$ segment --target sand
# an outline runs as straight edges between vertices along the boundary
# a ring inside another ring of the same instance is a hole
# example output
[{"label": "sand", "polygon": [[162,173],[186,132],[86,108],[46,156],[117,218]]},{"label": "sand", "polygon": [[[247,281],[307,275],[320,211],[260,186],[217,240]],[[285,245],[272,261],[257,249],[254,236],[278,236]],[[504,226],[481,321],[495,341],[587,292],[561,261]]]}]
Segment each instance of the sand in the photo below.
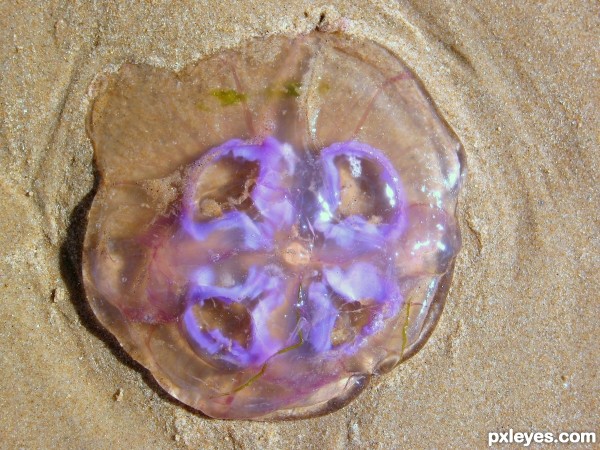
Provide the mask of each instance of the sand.
[{"label": "sand", "polygon": [[[600,8],[596,1],[501,2],[379,1],[348,2],[266,1],[208,2],[142,2],[120,6],[109,2],[3,2],[0,6],[0,192],[3,200],[0,215],[0,448],[356,448],[485,447],[489,431],[600,431],[599,282],[599,124],[598,43]],[[347,33],[375,40],[399,55],[421,78],[440,109],[464,144],[470,173],[459,205],[464,246],[457,262],[454,280],[440,324],[423,350],[393,372],[377,379],[356,401],[340,411],[320,418],[280,423],[211,420],[188,409],[166,396],[143,368],[131,360],[91,314],[78,280],[82,222],[94,183],[91,145],[84,129],[90,98],[87,89],[96,74],[127,62],[141,62],[174,69],[251,37],[277,33],[305,32],[341,17],[347,18]]]}]

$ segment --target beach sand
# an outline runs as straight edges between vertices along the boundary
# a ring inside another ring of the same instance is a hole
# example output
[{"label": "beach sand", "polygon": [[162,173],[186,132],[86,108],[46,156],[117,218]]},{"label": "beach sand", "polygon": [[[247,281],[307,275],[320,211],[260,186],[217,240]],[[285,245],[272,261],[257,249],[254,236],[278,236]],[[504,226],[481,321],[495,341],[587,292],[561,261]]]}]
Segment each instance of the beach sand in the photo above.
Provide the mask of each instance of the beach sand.
[{"label": "beach sand", "polygon": [[[594,1],[503,2],[381,1],[260,1],[220,2],[209,0],[200,2],[149,1],[118,5],[114,2],[1,2],[0,7],[0,196],[0,448],[332,448],[484,448],[490,431],[600,431],[599,260],[599,57],[600,5]],[[309,32],[319,24],[335,23],[340,17],[347,18],[347,33],[377,41],[402,58],[423,81],[443,115],[465,145],[469,176],[459,204],[463,242],[445,312],[431,339],[420,353],[387,375],[378,378],[349,406],[321,418],[279,423],[211,420],[173,401],[93,318],[79,282],[80,262],[77,258],[94,181],[92,148],[84,127],[90,100],[88,89],[95,75],[130,61],[175,69],[247,39],[268,34]]]}]

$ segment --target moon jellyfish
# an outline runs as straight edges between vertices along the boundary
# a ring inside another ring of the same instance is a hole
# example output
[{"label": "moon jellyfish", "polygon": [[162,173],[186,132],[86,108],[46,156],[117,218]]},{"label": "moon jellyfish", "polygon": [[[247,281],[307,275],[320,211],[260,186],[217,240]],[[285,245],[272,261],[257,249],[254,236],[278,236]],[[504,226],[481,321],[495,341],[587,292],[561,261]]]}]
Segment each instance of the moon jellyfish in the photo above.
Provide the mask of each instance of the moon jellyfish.
[{"label": "moon jellyfish", "polygon": [[124,64],[116,73],[101,75],[94,84],[94,99],[87,122],[101,182],[90,210],[84,246],[83,273],[87,298],[96,316],[133,358],[147,368],[162,387],[176,399],[212,417],[234,419],[284,419],[314,416],[338,409],[359,395],[374,375],[385,373],[421,349],[441,315],[461,240],[454,211],[465,171],[462,145],[439,114],[419,79],[394,54],[377,44],[339,34],[313,33],[307,35],[256,39],[193,64],[179,73],[146,65]]}]

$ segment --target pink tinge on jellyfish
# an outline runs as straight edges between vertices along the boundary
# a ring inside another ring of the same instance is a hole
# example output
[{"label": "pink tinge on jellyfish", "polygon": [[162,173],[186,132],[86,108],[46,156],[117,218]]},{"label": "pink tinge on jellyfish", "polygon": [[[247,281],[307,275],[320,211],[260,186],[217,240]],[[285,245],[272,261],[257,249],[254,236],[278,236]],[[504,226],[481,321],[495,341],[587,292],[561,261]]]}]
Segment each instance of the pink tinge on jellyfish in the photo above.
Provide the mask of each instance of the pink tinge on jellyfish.
[{"label": "pink tinge on jellyfish", "polygon": [[276,37],[256,41],[196,64],[180,74],[144,66],[127,66],[100,83],[88,124],[102,181],[91,209],[84,250],[84,280],[90,304],[99,319],[133,357],[145,366],[171,395],[215,418],[279,419],[312,416],[340,408],[365,388],[371,375],[384,373],[420,349],[430,334],[442,310],[460,241],[454,210],[465,170],[460,144],[438,114],[421,85],[401,61],[376,44],[338,35],[315,33],[294,38]]}]

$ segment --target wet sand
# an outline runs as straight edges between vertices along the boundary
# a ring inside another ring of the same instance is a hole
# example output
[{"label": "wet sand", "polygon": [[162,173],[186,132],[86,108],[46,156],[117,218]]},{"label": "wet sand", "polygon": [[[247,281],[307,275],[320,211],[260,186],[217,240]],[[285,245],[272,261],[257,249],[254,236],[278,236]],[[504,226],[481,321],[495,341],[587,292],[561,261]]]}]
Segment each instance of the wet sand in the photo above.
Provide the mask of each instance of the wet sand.
[{"label": "wet sand", "polygon": [[[597,2],[446,3],[432,0],[389,2],[331,2],[329,6],[307,6],[308,2],[243,1],[234,7],[224,2],[145,2],[130,6],[87,2],[82,5],[55,2],[0,5],[0,119],[0,249],[0,447],[51,448],[461,448],[486,446],[488,431],[600,431],[599,329],[599,136],[598,37],[600,10]],[[94,186],[93,151],[84,126],[90,100],[88,88],[95,75],[130,61],[175,69],[256,35],[303,32],[347,18],[347,33],[375,40],[401,57],[419,76],[465,147],[469,174],[459,205],[463,242],[445,312],[433,336],[421,352],[388,375],[377,378],[358,399],[344,409],[324,417],[284,423],[262,423],[210,420],[171,400],[96,321],[88,307],[79,280],[78,251]]]}]

